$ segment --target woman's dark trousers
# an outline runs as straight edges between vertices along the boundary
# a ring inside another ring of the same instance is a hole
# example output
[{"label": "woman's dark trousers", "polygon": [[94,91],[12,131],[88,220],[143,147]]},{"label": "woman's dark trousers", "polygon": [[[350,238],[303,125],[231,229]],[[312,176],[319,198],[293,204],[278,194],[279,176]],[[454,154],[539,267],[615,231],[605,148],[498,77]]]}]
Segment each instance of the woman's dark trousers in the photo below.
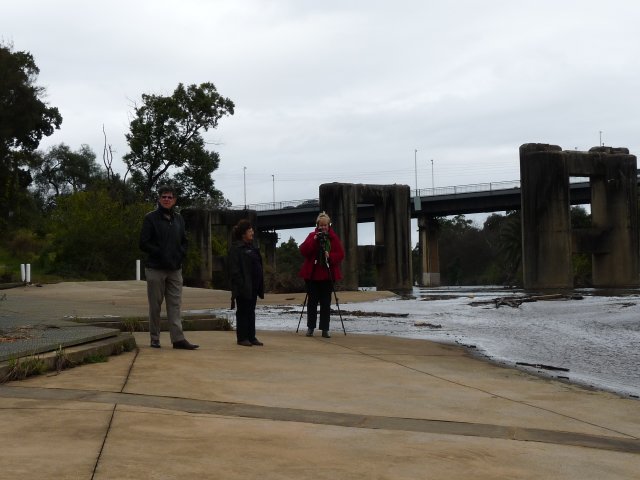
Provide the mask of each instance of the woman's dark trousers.
[{"label": "woman's dark trousers", "polygon": [[320,330],[329,330],[330,317],[331,295],[333,289],[331,281],[306,281],[308,297],[307,312],[307,327],[311,329],[315,329],[317,320],[317,309],[319,303],[320,305],[320,322],[319,326]]},{"label": "woman's dark trousers", "polygon": [[247,340],[252,341],[256,339],[255,320],[255,311],[257,300],[257,296],[248,299],[246,298],[236,298],[236,329],[237,341]]}]

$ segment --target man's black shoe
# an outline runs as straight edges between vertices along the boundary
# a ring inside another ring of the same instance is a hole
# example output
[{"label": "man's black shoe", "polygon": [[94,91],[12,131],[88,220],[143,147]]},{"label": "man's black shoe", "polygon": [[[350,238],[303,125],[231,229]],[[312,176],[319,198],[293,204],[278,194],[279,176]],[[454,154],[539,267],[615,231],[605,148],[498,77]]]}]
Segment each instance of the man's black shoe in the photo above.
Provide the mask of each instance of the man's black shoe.
[{"label": "man's black shoe", "polygon": [[245,340],[238,341],[237,344],[241,346],[246,346],[251,347],[253,345],[250,341],[245,339]]},{"label": "man's black shoe", "polygon": [[155,348],[161,348],[161,346],[159,340],[151,340],[150,347]]},{"label": "man's black shoe", "polygon": [[257,346],[263,346],[264,344],[257,339],[255,339],[250,341],[252,345]]},{"label": "man's black shoe", "polygon": [[328,330],[323,330],[322,333],[322,337],[325,338],[331,338],[331,335],[330,335]]},{"label": "man's black shoe", "polygon": [[194,350],[200,347],[199,346],[199,345],[190,343],[185,339],[184,339],[177,342],[173,342],[173,348],[176,349]]}]

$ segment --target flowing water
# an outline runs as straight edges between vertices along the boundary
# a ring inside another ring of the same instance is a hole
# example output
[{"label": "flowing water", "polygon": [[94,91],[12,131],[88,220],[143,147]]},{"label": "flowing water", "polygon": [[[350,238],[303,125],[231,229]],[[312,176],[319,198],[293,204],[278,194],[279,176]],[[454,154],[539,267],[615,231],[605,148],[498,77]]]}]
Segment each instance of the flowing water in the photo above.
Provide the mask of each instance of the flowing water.
[{"label": "flowing water", "polygon": [[[493,288],[442,288],[433,289],[414,288],[413,295],[364,303],[340,304],[340,312],[346,333],[389,335],[465,345],[482,355],[500,363],[635,397],[640,396],[640,292],[634,291],[619,295],[601,295],[594,291],[582,291],[574,298],[525,302],[515,306],[502,305],[497,308],[493,300],[500,298],[515,300],[523,298],[523,292]],[[300,317],[301,306],[258,306],[256,326],[258,330],[296,330]],[[342,335],[342,325],[334,304],[331,322],[332,335]],[[233,318],[233,312],[227,310],[214,312]],[[302,333],[307,329],[304,316],[299,326]]]}]

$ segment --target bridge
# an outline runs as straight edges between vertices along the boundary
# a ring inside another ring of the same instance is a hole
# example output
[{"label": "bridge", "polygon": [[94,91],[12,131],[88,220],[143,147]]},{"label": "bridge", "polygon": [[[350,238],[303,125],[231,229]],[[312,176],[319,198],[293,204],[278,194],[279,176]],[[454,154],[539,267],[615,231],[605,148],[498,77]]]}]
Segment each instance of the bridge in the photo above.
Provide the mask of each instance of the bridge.
[{"label": "bridge", "polygon": [[[420,214],[438,217],[462,214],[485,213],[520,209],[521,201],[520,180],[507,181],[413,190],[411,200],[411,218],[417,218]],[[256,227],[261,230],[283,230],[313,226],[319,211],[319,199],[311,199],[273,202],[230,207],[234,210],[253,210],[257,213]],[[574,178],[570,186],[572,205],[589,204],[591,199],[590,183],[579,178]],[[374,209],[372,205],[359,204],[357,209],[358,223],[374,222]]]},{"label": "bridge", "polygon": [[[561,244],[563,256],[561,285],[573,285],[569,265],[572,253],[591,253],[598,263],[594,276],[604,286],[637,285],[637,189],[640,177],[635,157],[624,148],[595,147],[586,152],[563,151],[559,146],[542,144],[525,144],[520,147],[522,184],[520,180],[434,188],[410,191],[407,185],[379,185],[328,183],[319,186],[319,198],[248,205],[213,211],[194,212],[189,221],[193,236],[207,255],[198,271],[196,280],[206,281],[211,278],[211,229],[215,228],[230,238],[231,227],[241,218],[250,218],[256,228],[268,262],[275,265],[276,231],[313,226],[321,206],[334,215],[334,226],[349,251],[359,253],[348,257],[351,263],[343,268],[343,283],[348,288],[357,288],[358,257],[377,267],[379,288],[403,289],[411,285],[410,218],[417,218],[422,269],[422,285],[440,285],[437,217],[516,210],[523,211],[523,239],[526,225],[530,250],[540,249],[528,254],[530,272],[555,273],[555,248]],[[591,204],[594,221],[591,228],[579,232],[571,229],[568,204]],[[357,245],[357,223],[375,223],[375,246]],[[621,256],[630,255],[632,267],[623,275],[614,271],[624,261]],[[528,284],[544,288],[554,286],[557,279],[550,274],[540,282]]]}]

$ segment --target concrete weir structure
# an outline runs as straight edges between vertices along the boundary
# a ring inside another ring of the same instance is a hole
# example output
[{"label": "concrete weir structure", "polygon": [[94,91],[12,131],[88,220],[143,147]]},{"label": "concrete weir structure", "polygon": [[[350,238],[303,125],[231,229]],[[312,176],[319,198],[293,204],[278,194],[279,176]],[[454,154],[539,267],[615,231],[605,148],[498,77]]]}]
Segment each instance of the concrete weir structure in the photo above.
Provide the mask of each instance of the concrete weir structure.
[{"label": "concrete weir structure", "polygon": [[342,265],[343,276],[342,285],[345,290],[356,290],[358,286],[358,256],[349,253],[358,251],[357,224],[357,204],[373,204],[375,213],[375,245],[372,250],[372,259],[376,266],[377,274],[377,289],[397,291],[410,290],[412,286],[410,229],[410,193],[408,185],[379,185],[332,183],[319,185],[320,208],[327,212],[332,220],[332,226],[341,239],[347,254]]},{"label": "concrete weir structure", "polygon": [[[212,232],[216,233],[218,238],[224,238],[229,246],[233,241],[232,234],[233,228],[239,220],[246,219],[255,224],[256,218],[256,212],[252,210],[219,210],[185,209],[180,212],[184,217],[191,250],[198,252],[199,262],[192,262],[191,268],[183,272],[186,286],[208,288],[212,287],[212,281],[220,287],[228,287],[225,271],[225,263],[226,255],[214,256],[212,252]],[[275,264],[275,250],[277,242],[277,233],[265,231],[257,235],[256,242],[263,248],[267,262],[271,265]]]},{"label": "concrete weir structure", "polygon": [[[339,284],[343,290],[358,290],[358,255],[365,255],[367,262],[375,263],[377,272],[377,286],[378,290],[407,291],[412,288],[410,231],[410,202],[409,187],[405,185],[373,185],[333,183],[320,185],[320,210],[326,211],[332,219],[332,225],[344,244],[346,255],[342,265],[343,279]],[[229,246],[232,241],[232,227],[243,217],[256,224],[256,210],[210,210],[186,209],[182,211],[192,246],[200,255],[200,262],[192,262],[191,268],[184,272],[185,282],[188,286],[201,287],[210,287],[212,282],[219,287],[226,287],[225,257],[211,255],[212,230],[218,238],[225,238]],[[358,204],[372,205],[374,210],[375,232],[375,246],[358,247],[357,229],[358,221],[357,208]],[[263,250],[267,264],[275,267],[275,251],[278,238],[276,232],[259,228],[255,240]]]},{"label": "concrete weir structure", "polygon": [[[633,287],[640,285],[638,221],[637,170],[636,157],[625,148],[595,147],[586,152],[576,151],[565,151],[555,145],[529,143],[520,147],[523,276],[525,289],[573,289],[572,253],[592,253],[592,277],[594,287],[612,288]],[[585,230],[571,229],[569,193],[569,180],[572,176],[590,178],[592,226]]]}]

